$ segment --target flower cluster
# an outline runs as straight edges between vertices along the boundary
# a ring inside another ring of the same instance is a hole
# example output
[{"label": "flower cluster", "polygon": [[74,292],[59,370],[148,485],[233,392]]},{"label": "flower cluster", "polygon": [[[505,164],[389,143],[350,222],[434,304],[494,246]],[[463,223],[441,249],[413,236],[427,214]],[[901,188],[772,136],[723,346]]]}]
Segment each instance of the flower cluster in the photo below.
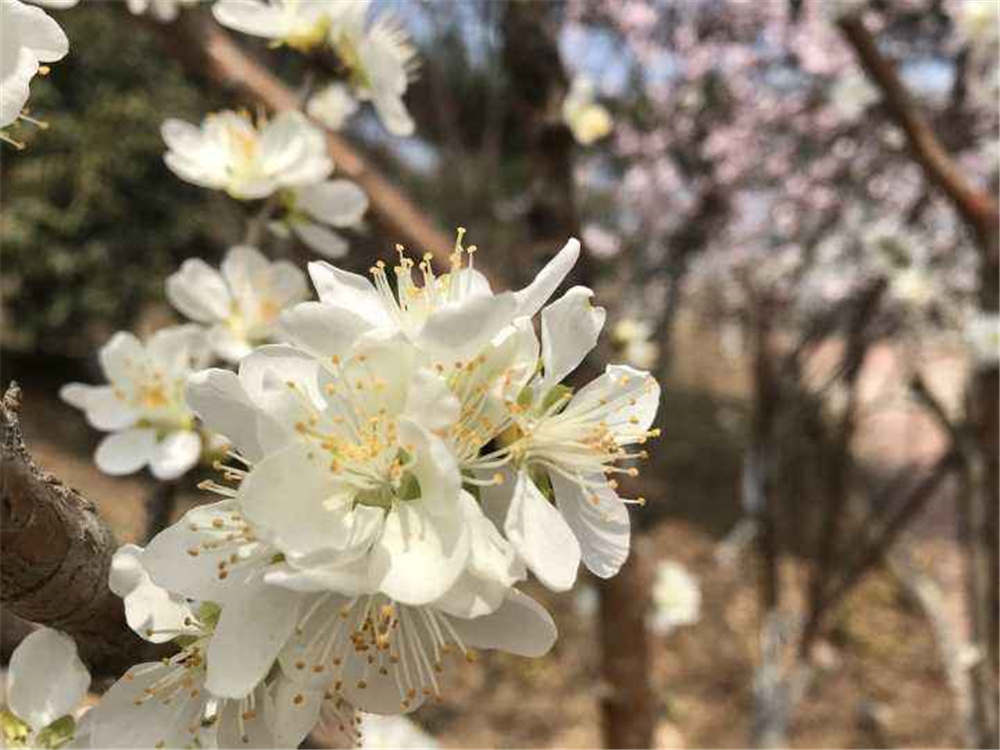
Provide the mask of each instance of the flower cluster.
[{"label": "flower cluster", "polygon": [[340,257],[346,253],[347,243],[329,227],[348,227],[358,223],[368,207],[367,197],[357,185],[346,179],[328,179],[334,167],[328,155],[323,133],[298,111],[285,111],[269,121],[254,123],[247,113],[224,111],[207,116],[200,127],[173,118],[165,121],[160,132],[168,148],[164,160],[169,169],[182,179],[199,186],[225,191],[238,200],[253,200],[276,197],[284,214],[282,221],[274,223],[295,234],[312,249],[328,257]]},{"label": "flower cluster", "polygon": [[[258,346],[240,360],[238,370],[208,369],[189,375],[185,402],[206,428],[225,436],[233,448],[218,466],[222,478],[200,485],[222,499],[194,509],[142,548],[127,545],[115,557],[111,584],[124,601],[129,626],[149,641],[174,640],[180,649],[171,659],[131,668],[92,712],[90,735],[94,746],[293,746],[319,721],[332,722],[353,737],[359,731],[354,709],[377,714],[404,714],[441,693],[442,672],[449,657],[473,661],[476,649],[498,649],[527,657],[546,654],[556,638],[556,626],[542,606],[516,588],[530,571],[547,587],[563,591],[573,586],[580,562],[601,578],[615,575],[629,553],[629,504],[644,501],[619,498],[617,475],[634,475],[657,410],[660,387],[648,373],[615,364],[575,393],[563,383],[596,343],[606,315],[585,287],[573,287],[546,306],[580,254],[578,241],[570,240],[525,289],[496,293],[473,265],[476,247],[463,247],[460,229],[448,273],[436,274],[427,255],[417,262],[402,251],[392,268],[381,261],[371,268],[372,281],[318,261],[308,267],[319,298],[288,307],[276,319],[287,343]],[[232,279],[198,266],[173,278],[198,277],[202,290]],[[540,312],[540,341],[531,319]]]},{"label": "flower cluster", "polygon": [[391,17],[379,16],[367,24],[370,0],[219,0],[212,8],[219,23],[241,32],[265,38],[305,53],[326,49],[334,53],[346,72],[346,82],[337,83],[317,94],[309,108],[310,113],[330,127],[339,128],[347,117],[357,109],[357,101],[370,101],[387,130],[394,135],[405,136],[414,133],[414,124],[403,102],[403,96],[416,68],[415,51],[408,37]]}]

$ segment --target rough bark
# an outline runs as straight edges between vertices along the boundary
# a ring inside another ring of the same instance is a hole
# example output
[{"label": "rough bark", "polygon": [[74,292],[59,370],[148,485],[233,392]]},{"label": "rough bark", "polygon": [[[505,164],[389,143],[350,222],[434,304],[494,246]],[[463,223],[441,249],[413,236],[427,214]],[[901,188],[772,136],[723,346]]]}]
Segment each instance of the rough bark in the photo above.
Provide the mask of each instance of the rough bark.
[{"label": "rough bark", "polygon": [[604,682],[601,704],[605,748],[643,748],[652,746],[655,716],[654,698],[649,684],[648,669],[651,656],[645,620],[648,607],[651,579],[650,560],[642,537],[635,539],[630,557],[617,576],[602,582],[600,589],[600,632],[602,655],[602,671]]},{"label": "rough bark", "polygon": [[90,501],[40,468],[31,457],[23,441],[19,420],[21,394],[18,385],[12,383],[4,395],[0,411],[0,475],[2,490],[0,514],[0,600],[6,611],[24,620],[62,630],[76,639],[82,657],[95,675],[118,675],[132,664],[150,656],[152,649],[126,626],[121,600],[108,589],[108,573],[112,554],[117,547],[117,541]]}]

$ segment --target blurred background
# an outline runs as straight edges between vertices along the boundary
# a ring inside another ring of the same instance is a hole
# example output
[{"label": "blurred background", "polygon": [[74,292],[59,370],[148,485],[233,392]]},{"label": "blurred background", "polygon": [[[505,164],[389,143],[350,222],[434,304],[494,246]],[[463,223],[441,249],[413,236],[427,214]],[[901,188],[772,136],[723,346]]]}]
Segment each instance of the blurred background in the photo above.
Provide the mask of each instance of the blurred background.
[{"label": "blurred background", "polygon": [[[979,309],[996,310],[996,211],[977,222],[975,199],[992,202],[998,190],[998,3],[993,0],[762,0],[415,1],[375,4],[393,10],[420,50],[421,68],[405,99],[416,121],[416,136],[394,139],[365,111],[342,134],[349,146],[449,237],[462,225],[494,287],[520,287],[571,236],[580,236],[585,252],[572,280],[593,286],[609,317],[598,360],[623,360],[654,372],[664,385],[659,438],[633,485],[649,503],[633,511],[635,555],[621,576],[608,584],[585,577],[565,596],[531,589],[552,608],[562,635],[551,655],[535,661],[495,653],[452,675],[443,703],[422,708],[414,718],[444,746],[996,746],[996,345],[985,353],[968,331]],[[213,109],[260,106],[232,68],[226,77],[196,54],[208,9],[188,9],[171,25],[130,14],[122,3],[88,1],[55,15],[70,39],[71,53],[32,85],[32,110],[49,128],[19,128],[26,150],[2,149],[2,371],[25,388],[25,436],[37,462],[95,501],[122,541],[143,541],[154,484],[145,474],[118,479],[100,474],[90,458],[100,436],[56,394],[65,381],[101,382],[94,352],[119,328],[148,332],[177,319],[164,298],[163,280],[190,256],[215,264],[242,236],[255,207],[181,181],[164,167],[160,123],[169,116],[196,122]],[[354,230],[344,266],[363,271],[401,240],[396,224],[375,210]],[[293,86],[305,76],[302,56],[241,36],[239,49]],[[293,239],[265,236],[265,253],[303,263],[316,257]],[[176,516],[201,499],[195,471],[171,511]],[[838,21],[860,7],[863,22]]]}]

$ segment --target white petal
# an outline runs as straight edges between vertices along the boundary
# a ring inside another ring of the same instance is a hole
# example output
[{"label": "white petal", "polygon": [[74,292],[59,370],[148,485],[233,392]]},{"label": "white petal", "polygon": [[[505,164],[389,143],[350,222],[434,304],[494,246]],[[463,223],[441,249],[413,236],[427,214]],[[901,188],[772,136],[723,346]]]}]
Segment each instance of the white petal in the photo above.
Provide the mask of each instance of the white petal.
[{"label": "white petal", "polygon": [[37,72],[39,67],[38,59],[32,51],[25,47],[21,47],[15,50],[11,46],[11,52],[1,52],[5,55],[13,53],[17,57],[10,61],[4,60],[2,83],[0,87],[0,127],[5,127],[16,121],[28,100],[30,92],[30,82]]},{"label": "white petal", "polygon": [[286,748],[297,748],[317,723],[323,698],[323,692],[307,690],[280,675],[273,688],[273,700],[274,712],[271,719],[271,726],[274,736],[273,747]]},{"label": "white petal", "polygon": [[298,604],[303,595],[285,588],[247,581],[242,587],[242,595],[227,602],[221,613],[214,635],[209,645],[206,656],[208,667],[206,686],[212,693],[222,697],[239,698],[248,694],[267,674],[293,631],[298,619]]},{"label": "white petal", "polygon": [[[608,578],[616,574],[627,559],[630,543],[630,519],[625,504],[606,483],[600,490],[584,492],[580,486],[551,471],[550,476],[555,494],[557,506],[579,541],[581,548],[583,562],[590,571],[602,578]],[[586,477],[593,482],[605,481],[603,476]]]},{"label": "white petal", "polygon": [[241,32],[257,36],[268,37],[278,36],[278,32],[284,26],[280,7],[276,5],[269,5],[257,0],[218,0],[212,8],[213,15],[220,24]]},{"label": "white petal", "polygon": [[[239,508],[235,500],[229,499],[215,503],[196,507],[186,513],[183,518],[158,534],[149,542],[142,555],[143,565],[153,582],[167,590],[194,599],[213,601],[223,604],[231,598],[240,594],[245,579],[255,574],[256,568],[251,564],[235,566],[225,579],[219,578],[218,561],[227,561],[232,550],[229,545],[218,545],[228,533],[234,515],[239,516]],[[258,551],[260,546],[251,549],[249,544],[245,549],[247,554]],[[205,542],[212,543],[214,547],[204,547]]]},{"label": "white petal", "polygon": [[592,306],[590,301],[593,296],[592,290],[578,286],[567,291],[565,295],[542,310],[542,355],[545,371],[541,387],[543,393],[560,382],[579,365],[590,350],[595,346],[606,317],[604,308]]},{"label": "white petal", "polygon": [[427,513],[420,502],[399,502],[387,515],[382,535],[374,551],[377,563],[385,565],[387,570],[380,582],[380,590],[388,596],[403,604],[420,605],[433,601],[447,591],[461,574],[469,554],[469,541],[467,531],[459,519],[438,518]]},{"label": "white petal", "polygon": [[340,482],[329,469],[329,458],[318,455],[317,450],[309,445],[295,443],[280,451],[267,456],[251,470],[239,487],[239,500],[245,516],[255,524],[263,537],[291,556],[307,556],[319,551],[345,549],[352,537],[352,504],[357,490]]},{"label": "white petal", "polygon": [[16,28],[22,44],[30,49],[39,62],[55,62],[67,54],[69,47],[68,39],[58,23],[40,8],[20,3],[5,3],[3,8],[4,24]]},{"label": "white petal", "polygon": [[220,273],[199,258],[193,258],[185,261],[179,270],[166,279],[166,295],[168,300],[178,311],[191,320],[203,323],[212,323],[227,318],[231,310],[231,300],[228,288]]},{"label": "white petal", "polygon": [[218,324],[210,328],[206,335],[209,346],[216,356],[229,363],[237,363],[250,353],[253,347],[246,338],[239,335],[226,324]]},{"label": "white petal", "polygon": [[517,304],[513,293],[508,292],[499,295],[468,297],[460,301],[447,304],[433,312],[428,318],[417,339],[418,346],[438,357],[449,359],[453,358],[464,359],[474,356],[503,328],[510,323],[516,312]]},{"label": "white petal", "polygon": [[346,86],[339,83],[329,85],[310,98],[307,105],[307,112],[309,116],[317,120],[326,127],[335,130],[341,129],[349,117],[357,111],[358,103],[350,94]]},{"label": "white petal", "polygon": [[90,675],[80,659],[73,639],[63,633],[47,628],[41,628],[26,636],[13,652],[8,668],[6,698],[12,712],[36,730],[43,728],[57,719],[73,712],[84,698],[90,683]]},{"label": "white petal", "polygon": [[178,632],[188,630],[185,622],[192,614],[191,608],[182,597],[172,594],[152,582],[142,563],[142,548],[128,544],[119,548],[112,558],[109,580],[110,589],[123,599],[127,623],[131,629],[145,639],[155,643],[171,641]]},{"label": "white petal", "polygon": [[320,363],[313,357],[306,353],[286,345],[269,345],[259,347],[240,362],[239,375],[242,385],[253,403],[282,429],[258,432],[265,453],[286,442],[288,432],[295,430],[298,423],[308,420],[326,408],[326,401],[320,390]]},{"label": "white petal", "polygon": [[283,745],[276,740],[273,728],[275,709],[271,692],[265,684],[256,686],[253,697],[253,716],[245,716],[245,706],[238,701],[230,700],[223,704],[217,720],[217,748],[255,748],[296,747],[292,745]]},{"label": "white petal", "polygon": [[565,410],[599,412],[600,420],[604,422],[620,444],[633,442],[650,428],[655,418],[660,398],[660,386],[648,372],[637,370],[625,365],[608,365],[604,374],[593,380],[577,392],[567,406]]},{"label": "white petal", "polygon": [[436,431],[447,429],[457,421],[461,407],[457,398],[448,387],[447,383],[435,372],[427,368],[420,368],[414,374],[408,390],[406,416],[429,431]]},{"label": "white petal", "polygon": [[579,256],[580,244],[577,239],[571,238],[555,257],[544,266],[533,281],[525,288],[515,293],[518,304],[517,315],[531,317],[540,309],[560,284],[575,264]]},{"label": "white petal", "polygon": [[129,332],[119,330],[99,351],[99,359],[103,372],[111,383],[130,382],[138,367],[147,361],[145,348],[138,338]]},{"label": "white petal", "polygon": [[116,396],[111,386],[92,386],[76,383],[70,383],[61,388],[59,394],[64,401],[78,408],[85,410],[87,421],[95,428],[105,431],[119,430],[134,424],[138,418],[138,414],[123,401]]},{"label": "white petal", "polygon": [[273,433],[282,429],[280,425],[274,423],[258,410],[250,399],[237,375],[227,370],[214,368],[193,373],[188,380],[186,394],[187,403],[194,413],[198,415],[208,428],[225,436],[232,442],[245,457],[252,461],[258,461],[264,453],[259,434],[260,430],[265,429]]},{"label": "white petal", "polygon": [[150,359],[165,370],[170,375],[177,377],[186,377],[189,372],[207,364],[209,355],[208,344],[204,329],[195,323],[161,328],[151,335],[146,344],[146,351]]},{"label": "white petal", "polygon": [[323,261],[315,261],[308,264],[309,273],[321,301],[351,311],[375,326],[391,325],[392,321],[376,290],[369,280],[360,275],[343,271]]},{"label": "white petal", "polygon": [[450,622],[464,643],[469,647],[500,650],[525,657],[540,657],[549,651],[557,636],[557,629],[548,612],[534,600],[516,590],[511,589],[503,605],[492,614],[472,619],[450,618]]},{"label": "white petal", "polygon": [[368,207],[368,198],[362,189],[354,182],[344,179],[339,179],[301,188],[296,193],[296,204],[318,222],[337,227],[349,227],[359,222]]},{"label": "white petal", "polygon": [[292,342],[319,357],[342,356],[361,334],[371,329],[371,322],[341,307],[318,302],[303,302],[287,310],[283,311],[279,319],[279,325]]},{"label": "white petal", "polygon": [[568,590],[574,583],[581,556],[580,546],[567,523],[558,511],[538,489],[524,470],[518,476],[504,528],[507,538],[517,549],[527,565],[543,584],[556,591]]},{"label": "white petal", "polygon": [[388,94],[379,94],[373,98],[372,102],[383,124],[388,132],[394,136],[405,137],[412,135],[415,130],[415,124],[401,97]]},{"label": "white petal", "polygon": [[[200,694],[192,696],[190,690],[181,690],[168,702],[157,696],[151,697],[145,692],[172,669],[157,662],[136,664],[104,694],[98,704],[90,711],[91,741],[93,748],[133,748],[205,746],[207,737],[214,734],[214,729],[206,730],[200,726],[200,714],[204,701]],[[191,685],[191,690],[202,688],[199,680]],[[191,726],[197,727],[195,733],[188,731]]]},{"label": "white petal", "polygon": [[291,224],[291,229],[299,239],[313,251],[327,258],[337,259],[346,255],[349,249],[349,243],[343,237],[318,223],[302,220],[298,220]]},{"label": "white petal", "polygon": [[133,428],[112,433],[104,438],[97,448],[94,457],[98,468],[105,473],[112,475],[126,475],[139,470],[151,460],[156,446],[156,431],[148,428]]},{"label": "white petal", "polygon": [[150,459],[150,470],[154,477],[161,480],[171,480],[180,477],[197,464],[201,453],[201,439],[198,433],[188,430],[177,430],[170,433],[157,443]]},{"label": "white petal", "polygon": [[415,460],[412,471],[420,486],[420,505],[433,515],[447,518],[454,517],[460,501],[461,477],[457,459],[444,440],[408,419],[401,419],[399,425],[399,434],[401,443],[411,447]]}]

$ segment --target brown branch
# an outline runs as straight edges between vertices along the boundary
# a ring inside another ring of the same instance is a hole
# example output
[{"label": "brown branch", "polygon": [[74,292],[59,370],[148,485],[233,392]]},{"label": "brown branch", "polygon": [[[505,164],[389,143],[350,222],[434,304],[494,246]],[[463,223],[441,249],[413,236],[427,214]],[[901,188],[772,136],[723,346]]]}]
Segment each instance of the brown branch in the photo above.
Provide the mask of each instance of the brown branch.
[{"label": "brown branch", "polygon": [[[171,25],[156,24],[156,29],[166,47],[191,70],[197,74],[205,73],[222,83],[236,87],[249,97],[275,111],[300,109],[299,96],[247,53],[205,13],[190,12]],[[423,252],[430,252],[443,261],[448,259],[453,243],[409,198],[371,165],[365,157],[341,135],[327,130],[327,144],[330,155],[340,173],[353,179],[368,195],[371,207],[393,236]]]},{"label": "brown branch", "polygon": [[656,712],[649,676],[650,646],[646,623],[651,577],[649,554],[644,537],[636,537],[629,558],[616,576],[600,582],[600,630],[603,678],[605,682],[601,700],[604,746],[610,748],[651,748]]},{"label": "brown branch", "polygon": [[882,54],[860,16],[850,16],[840,19],[839,25],[847,42],[852,46],[862,66],[868,75],[881,91],[888,112],[905,133],[914,157],[923,169],[929,180],[945,193],[955,206],[959,213],[975,232],[985,256],[996,262],[998,226],[1000,219],[997,204],[992,196],[976,187],[962,172],[944,148],[902,83],[895,68]]},{"label": "brown branch", "polygon": [[848,564],[839,581],[828,590],[809,614],[799,645],[799,655],[804,658],[808,656],[825,617],[864,577],[873,567],[881,561],[905,528],[919,514],[934,495],[945,478],[960,465],[958,452],[950,451],[939,459],[922,480],[915,484],[890,513],[888,518],[878,528],[869,535],[867,542],[862,543],[861,549]]},{"label": "brown branch", "polygon": [[121,600],[108,588],[108,570],[117,542],[91,502],[36,465],[24,445],[19,419],[22,391],[13,382],[4,394],[0,410],[0,477],[2,488],[0,515],[0,602],[9,613],[28,621],[62,630],[76,639],[82,657],[96,675],[118,675],[127,667],[150,656],[156,649],[142,640],[127,627]]}]

